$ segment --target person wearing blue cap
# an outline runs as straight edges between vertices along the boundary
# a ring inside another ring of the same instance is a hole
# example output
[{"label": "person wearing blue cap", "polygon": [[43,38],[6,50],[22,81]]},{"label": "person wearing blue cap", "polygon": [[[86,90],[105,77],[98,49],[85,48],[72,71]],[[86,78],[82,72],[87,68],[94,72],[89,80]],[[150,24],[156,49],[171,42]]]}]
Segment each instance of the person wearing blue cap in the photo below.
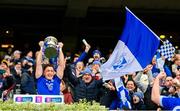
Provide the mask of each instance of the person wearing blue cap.
[{"label": "person wearing blue cap", "polygon": [[100,61],[96,60],[92,63],[91,70],[92,68],[92,73],[93,77],[97,80],[101,79],[100,71],[100,67],[101,65]]},{"label": "person wearing blue cap", "polygon": [[144,96],[142,92],[136,92],[133,94],[133,98],[131,99],[133,99],[132,108],[134,110],[145,110],[146,108],[144,104],[143,97],[144,99]]},{"label": "person wearing blue cap", "polygon": [[99,50],[95,50],[92,52],[93,58],[90,58],[88,61],[88,65],[92,64],[94,61],[101,61],[99,62],[104,63],[106,61],[104,57],[102,57],[102,55],[100,51]]},{"label": "person wearing blue cap", "polygon": [[98,80],[93,79],[92,74],[91,76],[92,72],[91,69],[87,68],[86,68],[81,72],[82,76],[83,77],[78,77],[74,75],[70,74],[69,73],[68,77],[71,83],[74,87],[74,96],[73,98],[75,102],[77,102],[81,99],[86,99],[87,101],[91,101],[95,100],[96,101],[100,101],[98,100],[98,96],[101,86],[102,88],[103,81],[102,83],[102,79]]},{"label": "person wearing blue cap", "polygon": [[101,52],[98,50],[94,50],[92,54],[94,59],[95,60],[99,60],[101,56]]}]

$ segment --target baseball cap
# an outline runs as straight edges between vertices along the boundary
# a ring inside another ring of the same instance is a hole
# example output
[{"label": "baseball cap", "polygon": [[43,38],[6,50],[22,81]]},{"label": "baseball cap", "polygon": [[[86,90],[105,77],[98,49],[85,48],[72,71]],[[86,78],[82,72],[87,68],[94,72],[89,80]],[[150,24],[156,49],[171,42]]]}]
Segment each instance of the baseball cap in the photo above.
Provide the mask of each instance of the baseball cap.
[{"label": "baseball cap", "polygon": [[142,100],[144,97],[143,93],[141,92],[136,92],[132,95],[135,96],[136,95],[138,97]]},{"label": "baseball cap", "polygon": [[3,63],[8,67],[9,67],[9,64],[7,60],[4,59],[0,62]]},{"label": "baseball cap", "polygon": [[100,55],[101,57],[101,52],[98,50],[94,50],[92,54],[94,55],[96,53]]},{"label": "baseball cap", "polygon": [[21,54],[21,51],[17,50],[15,50],[13,54],[15,55],[16,54]]},{"label": "baseball cap", "polygon": [[86,68],[80,73],[84,75],[85,74],[91,74],[92,72],[90,68]]}]

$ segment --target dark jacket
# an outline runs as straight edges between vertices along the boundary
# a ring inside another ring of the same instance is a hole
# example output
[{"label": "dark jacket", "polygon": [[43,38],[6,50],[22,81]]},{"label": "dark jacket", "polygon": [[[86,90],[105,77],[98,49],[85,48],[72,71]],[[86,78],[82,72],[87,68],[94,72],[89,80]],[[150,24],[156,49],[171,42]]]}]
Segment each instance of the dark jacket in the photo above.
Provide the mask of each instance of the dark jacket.
[{"label": "dark jacket", "polygon": [[102,80],[103,79],[97,80],[93,80],[88,84],[85,83],[82,79],[83,78],[78,78],[75,76],[71,74],[70,73],[69,78],[70,82],[74,85],[74,101],[77,102],[81,99],[86,99],[87,101],[91,101],[93,100],[98,101],[98,96],[100,89],[101,88],[103,83]]},{"label": "dark jacket", "polygon": [[117,91],[113,91],[106,88],[103,88],[101,89],[103,93],[102,96],[100,95],[98,96],[101,96],[100,99],[100,104],[107,107],[108,108],[109,108],[113,100],[116,100],[114,99],[118,98],[117,93]]},{"label": "dark jacket", "polygon": [[132,109],[135,110],[145,110],[146,108],[146,107],[143,102],[144,101],[140,101],[140,102],[136,104],[132,104]]},{"label": "dark jacket", "polygon": [[151,99],[152,87],[151,88],[149,84],[148,87],[145,93],[144,94],[144,103],[146,107],[147,110],[157,110],[158,106],[158,105],[154,103]]},{"label": "dark jacket", "polygon": [[22,74],[21,81],[21,89],[22,93],[21,91],[22,94],[28,94],[26,93],[31,94],[36,94],[35,85],[34,77],[29,74],[25,72]]}]

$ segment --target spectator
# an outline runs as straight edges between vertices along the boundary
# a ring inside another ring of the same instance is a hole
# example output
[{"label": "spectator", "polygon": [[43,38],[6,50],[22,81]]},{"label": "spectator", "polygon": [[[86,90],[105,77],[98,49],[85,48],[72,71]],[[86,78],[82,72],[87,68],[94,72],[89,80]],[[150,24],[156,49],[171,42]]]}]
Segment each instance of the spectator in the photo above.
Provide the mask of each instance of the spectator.
[{"label": "spectator", "polygon": [[138,72],[134,80],[137,86],[138,90],[139,90],[144,93],[145,93],[148,87],[148,85],[150,85],[151,84],[153,79],[151,69],[152,69],[152,65],[148,65],[143,71]]},{"label": "spectator", "polygon": [[136,92],[133,94],[133,98],[132,109],[135,110],[145,110],[146,108],[146,106],[144,104],[144,99],[143,101],[144,96],[142,92]]},{"label": "spectator", "polygon": [[161,95],[163,95],[167,96],[171,93],[169,93],[169,89],[173,86],[173,78],[171,77],[166,77],[165,80],[164,86],[161,90]]},{"label": "spectator", "polygon": [[26,55],[22,60],[22,66],[23,70],[29,72],[27,71],[32,71],[32,74],[34,72],[34,68],[35,62],[33,58],[33,52],[32,51],[28,51],[28,53]]},{"label": "spectator", "polygon": [[97,60],[93,62],[91,66],[92,74],[95,79],[98,80],[102,78],[100,74],[100,68],[101,64],[99,60],[98,62]]},{"label": "spectator", "polygon": [[15,63],[21,61],[21,51],[17,50],[15,50],[13,54],[11,62],[13,68],[13,65],[15,65]]},{"label": "spectator", "polygon": [[100,51],[99,50],[95,50],[92,52],[93,58],[91,58],[88,60],[88,64],[86,65],[90,65],[95,61],[100,61],[101,63],[105,63],[105,61],[106,61],[104,57],[102,57],[102,55]]},{"label": "spectator", "polygon": [[94,80],[91,74],[92,73],[90,69],[88,68],[87,68],[81,73],[83,74],[82,77],[78,78],[75,76],[71,74],[69,75],[69,79],[72,84],[73,84],[74,88],[74,101],[77,102],[81,99],[86,99],[87,101],[91,101],[96,100],[94,101],[99,101],[98,98],[99,91],[102,86],[103,82],[102,83],[102,79],[98,80]]},{"label": "spectator", "polygon": [[101,95],[100,100],[100,104],[105,106],[111,110],[112,108],[112,110],[116,108],[114,102],[115,101],[116,103],[117,97],[118,99],[117,92],[115,86],[114,80],[110,80],[103,84],[104,87],[102,87],[103,90],[101,91],[105,92]]},{"label": "spectator", "polygon": [[160,94],[160,90],[158,89],[160,89],[160,85],[159,85],[161,80],[164,78],[165,78],[166,74],[165,72],[162,72],[158,75],[157,75],[156,79],[155,79],[152,90],[152,94],[151,97],[152,101],[161,106],[166,110],[173,110],[175,107],[180,105],[180,99],[178,98],[174,98],[165,96],[161,96]]},{"label": "spectator", "polygon": [[20,87],[22,74],[23,70],[22,72],[21,61],[20,60],[16,60],[13,67],[11,69],[11,73],[14,77],[16,81],[16,86],[14,90],[15,95],[16,94],[20,94],[21,92],[21,91]]},{"label": "spectator", "polygon": [[12,75],[11,73],[10,75],[9,63],[8,65],[9,62],[5,60],[2,60],[0,65],[0,69],[3,70],[3,74],[2,72],[3,75],[1,77],[1,83],[2,87],[1,85],[1,90],[2,94],[1,92],[0,97],[2,95],[3,100],[7,100],[9,98],[10,94],[14,88],[16,83],[15,84],[15,80],[13,76]]}]

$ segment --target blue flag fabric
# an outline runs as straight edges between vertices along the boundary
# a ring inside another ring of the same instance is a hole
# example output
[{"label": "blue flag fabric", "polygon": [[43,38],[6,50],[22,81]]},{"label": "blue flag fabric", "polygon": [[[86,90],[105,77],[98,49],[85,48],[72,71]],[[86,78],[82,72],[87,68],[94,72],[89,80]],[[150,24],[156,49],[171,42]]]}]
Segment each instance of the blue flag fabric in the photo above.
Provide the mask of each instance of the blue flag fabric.
[{"label": "blue flag fabric", "polygon": [[104,63],[101,67],[102,72],[103,80],[113,79],[123,75],[143,70],[151,61],[159,45],[160,40],[159,37],[138,18],[126,7],[126,21],[124,29],[122,35],[121,35],[117,44],[112,54],[106,63]]},{"label": "blue flag fabric", "polygon": [[132,109],[132,107],[130,101],[129,91],[125,88],[123,82],[121,78],[116,78],[114,79],[115,81],[115,86],[117,90],[117,94],[120,100],[119,107],[121,109]]}]

